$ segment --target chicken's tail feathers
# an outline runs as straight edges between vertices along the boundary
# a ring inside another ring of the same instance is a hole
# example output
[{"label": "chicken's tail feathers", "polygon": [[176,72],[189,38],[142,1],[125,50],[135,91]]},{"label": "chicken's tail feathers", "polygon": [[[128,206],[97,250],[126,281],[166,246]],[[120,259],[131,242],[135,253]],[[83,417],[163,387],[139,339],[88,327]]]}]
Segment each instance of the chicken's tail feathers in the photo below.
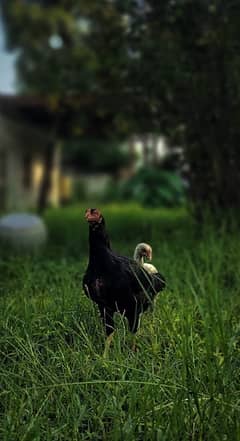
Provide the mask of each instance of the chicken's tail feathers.
[{"label": "chicken's tail feathers", "polygon": [[165,290],[166,284],[166,280],[162,274],[158,272],[152,275],[154,279],[155,283],[155,288],[157,292],[162,291],[164,288]]}]

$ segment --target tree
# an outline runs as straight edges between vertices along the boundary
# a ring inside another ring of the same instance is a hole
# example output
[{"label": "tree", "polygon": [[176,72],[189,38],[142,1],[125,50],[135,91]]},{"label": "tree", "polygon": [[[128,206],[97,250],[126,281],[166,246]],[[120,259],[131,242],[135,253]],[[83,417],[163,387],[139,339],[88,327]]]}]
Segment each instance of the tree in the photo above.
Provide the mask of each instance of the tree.
[{"label": "tree", "polygon": [[129,152],[127,145],[116,143],[116,145],[110,143],[102,142],[98,139],[93,139],[86,138],[80,139],[72,139],[68,144],[67,148],[64,153],[64,161],[66,165],[70,165],[76,169],[85,172],[105,172],[117,176],[120,169],[131,165],[136,158],[135,152]]},{"label": "tree", "polygon": [[113,141],[123,136],[128,129],[121,112],[121,102],[117,100],[118,91],[124,87],[124,79],[121,73],[125,64],[127,53],[125,33],[125,26],[122,19],[122,14],[110,1],[105,1],[104,5],[95,0],[90,3],[86,1],[33,1],[21,0],[10,2],[3,2],[2,7],[8,31],[8,47],[13,48],[19,48],[19,53],[17,66],[19,75],[19,92],[24,93],[44,96],[55,118],[48,147],[45,156],[45,173],[39,198],[39,211],[43,210],[46,204],[47,194],[50,184],[50,178],[56,138],[62,137],[93,136],[113,145]]},{"label": "tree", "polygon": [[[207,204],[213,211],[240,206],[240,194],[237,190],[240,184],[240,150],[238,146],[240,142],[240,114],[239,110],[240,84],[240,54],[239,50],[240,32],[240,4],[236,1],[225,2],[221,0],[180,0],[160,2],[149,0],[145,2],[145,12],[141,18],[145,25],[140,42],[140,54],[134,83],[142,86],[142,91],[149,94],[149,102],[154,103],[152,120],[175,142],[184,146],[185,157],[190,166],[190,195],[198,216],[203,212],[203,206]],[[155,75],[149,75],[150,70]]]}]

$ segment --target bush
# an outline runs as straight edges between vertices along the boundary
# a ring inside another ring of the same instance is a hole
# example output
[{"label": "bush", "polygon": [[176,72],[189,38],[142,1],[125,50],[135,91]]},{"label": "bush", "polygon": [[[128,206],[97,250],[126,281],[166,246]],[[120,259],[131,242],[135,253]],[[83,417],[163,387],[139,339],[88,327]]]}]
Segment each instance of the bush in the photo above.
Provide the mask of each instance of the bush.
[{"label": "bush", "polygon": [[146,206],[157,207],[157,206],[174,207],[181,205],[185,199],[184,185],[180,176],[173,172],[150,168],[142,168],[131,178],[126,182],[120,186],[118,195],[119,199],[130,200],[134,200]]},{"label": "bush", "polygon": [[101,140],[93,138],[83,138],[70,141],[65,145],[65,149],[63,151],[63,160],[65,164],[75,168],[77,170],[93,173],[107,173],[111,174],[115,173],[120,169],[129,165],[135,160],[135,156],[131,154],[124,144],[121,144],[119,140]]}]

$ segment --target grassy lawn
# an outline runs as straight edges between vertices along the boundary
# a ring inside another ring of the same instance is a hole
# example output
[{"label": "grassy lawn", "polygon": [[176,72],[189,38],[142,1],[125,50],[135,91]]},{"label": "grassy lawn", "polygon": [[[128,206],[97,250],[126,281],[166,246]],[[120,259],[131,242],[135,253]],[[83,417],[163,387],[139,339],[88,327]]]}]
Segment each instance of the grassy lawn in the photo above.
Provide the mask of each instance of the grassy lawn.
[{"label": "grassy lawn", "polygon": [[103,208],[113,247],[120,253],[131,256],[137,242],[146,241],[153,246],[153,264],[159,268],[167,279],[168,287],[157,299],[154,312],[144,314],[137,337],[138,352],[132,353],[126,324],[121,317],[116,317],[117,329],[108,359],[103,359],[104,333],[96,307],[82,294],[81,281],[88,260],[87,247],[88,227],[83,218],[85,207],[74,207],[50,211],[46,215],[49,232],[49,245],[41,254],[33,256],[11,256],[2,251],[0,261],[0,308],[1,312],[0,341],[1,358],[0,369],[0,439],[6,441],[91,440],[128,441],[219,440],[240,441],[240,394],[239,389],[240,347],[240,232],[229,232],[223,228],[216,230],[208,225],[200,231],[184,211],[145,210],[133,205],[126,206],[112,205]]}]

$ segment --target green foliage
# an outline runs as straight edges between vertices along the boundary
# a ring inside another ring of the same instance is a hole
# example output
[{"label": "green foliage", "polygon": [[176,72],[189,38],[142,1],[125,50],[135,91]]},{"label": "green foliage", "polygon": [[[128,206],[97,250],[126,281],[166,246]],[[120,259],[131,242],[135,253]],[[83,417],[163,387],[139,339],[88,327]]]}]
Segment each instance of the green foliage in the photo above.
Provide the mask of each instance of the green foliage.
[{"label": "green foliage", "polygon": [[153,262],[167,278],[168,288],[157,299],[154,312],[144,314],[136,340],[138,352],[131,352],[131,338],[123,318],[116,316],[117,330],[107,359],[103,359],[104,335],[99,315],[95,307],[81,290],[81,279],[87,263],[87,225],[84,219],[84,207],[79,207],[49,211],[46,218],[50,229],[50,243],[44,254],[36,257],[0,257],[0,300],[1,400],[0,431],[2,440],[88,441],[93,440],[149,440],[218,441],[222,439],[237,441],[240,433],[239,412],[239,282],[240,238],[238,228],[230,235],[225,229],[215,230],[207,224],[201,234],[183,210],[145,210],[135,205],[102,207],[109,227],[114,249],[131,256],[140,234],[153,245]]},{"label": "green foliage", "polygon": [[120,186],[119,193],[119,197],[124,200],[134,200],[145,206],[149,206],[156,207],[160,206],[171,207],[182,205],[185,199],[184,194],[184,188],[182,179],[176,173],[164,170],[149,168],[143,168],[125,183]]},{"label": "green foliage", "polygon": [[240,206],[240,195],[236,190],[240,184],[240,175],[239,171],[240,153],[238,146],[240,138],[240,115],[237,104],[239,100],[240,68],[239,44],[240,32],[240,3],[235,1],[225,2],[218,0],[209,1],[197,0],[156,2],[155,0],[148,0],[149,7],[145,15],[140,20],[145,26],[140,41],[142,57],[138,60],[134,81],[136,85],[142,84],[142,93],[149,94],[149,105],[152,101],[152,120],[161,126],[177,144],[184,145],[186,161],[190,164],[190,196],[197,209],[199,215],[201,215],[202,207],[208,205],[214,214],[218,206],[224,209]]},{"label": "green foliage", "polygon": [[116,173],[121,168],[129,165],[134,159],[126,147],[126,146],[119,144],[119,141],[104,141],[100,139],[89,138],[85,139],[80,138],[66,144],[63,159],[65,163],[70,164],[77,169],[87,172],[107,172],[111,174]]}]

